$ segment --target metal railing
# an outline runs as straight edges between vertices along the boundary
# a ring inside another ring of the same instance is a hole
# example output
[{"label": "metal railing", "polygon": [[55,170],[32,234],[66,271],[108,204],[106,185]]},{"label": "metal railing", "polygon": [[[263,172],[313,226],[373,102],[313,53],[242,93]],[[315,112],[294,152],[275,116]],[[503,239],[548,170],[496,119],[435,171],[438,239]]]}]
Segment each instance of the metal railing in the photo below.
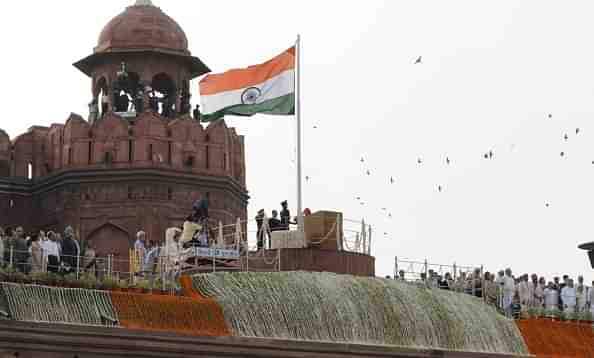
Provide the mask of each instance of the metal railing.
[{"label": "metal railing", "polygon": [[[451,264],[443,264],[431,263],[426,259],[419,261],[399,258],[395,256],[394,269],[394,279],[399,279],[410,282],[416,282],[432,288],[442,288],[458,292],[462,292],[479,297],[484,297],[483,292],[483,287],[485,287],[484,265],[462,265],[455,263]],[[405,277],[401,277],[403,273]]]},{"label": "metal railing", "polygon": [[[156,248],[158,253],[148,257],[142,252],[132,249],[128,253],[128,258],[122,258],[115,254],[88,257],[83,255],[73,256],[64,255],[60,252],[59,257],[51,257],[41,248],[31,248],[26,251],[18,251],[10,244],[0,256],[0,266],[12,268],[20,273],[44,273],[51,272],[63,275],[73,275],[79,280],[83,274],[135,284],[140,280],[150,279],[151,283],[155,278],[159,279],[163,286],[174,286],[177,277],[184,273],[230,271],[280,271],[282,267],[281,262],[281,249],[274,251],[258,248],[257,238],[259,233],[256,220],[237,220],[234,224],[224,225],[219,221],[217,226],[210,220],[210,227],[216,229],[209,232],[208,247],[193,247],[176,250],[176,255],[168,256],[163,254],[167,250],[164,245]],[[372,228],[363,221],[343,219],[338,215],[331,228],[318,239],[317,245],[329,239],[336,239],[337,250],[366,254],[370,255]],[[296,224],[287,229],[292,232],[296,232]],[[265,224],[264,228],[270,238],[271,231]],[[250,230],[254,225],[257,230]],[[154,261],[149,263],[147,259]]]},{"label": "metal railing", "polygon": [[[545,305],[545,294],[544,287],[540,287],[542,297],[536,297],[536,287],[525,296],[521,297],[519,286],[515,282],[512,291],[505,291],[502,276],[495,278],[495,274],[491,272],[490,278],[486,279],[484,265],[435,264],[430,262],[426,259],[422,261],[417,261],[395,257],[394,268],[394,279],[403,281],[432,289],[444,289],[477,297],[481,299],[487,304],[494,306],[499,312],[509,318],[522,318],[522,313],[530,315],[529,311],[538,311],[538,314],[553,317],[565,309],[559,304],[553,304],[554,309]],[[588,309],[594,314],[592,307],[594,302],[588,301],[588,294],[580,300],[587,300],[578,304],[573,308],[568,308],[566,313],[573,314],[585,313]],[[561,292],[557,291],[552,293],[557,295],[557,301],[560,301]],[[533,291],[533,298],[529,293]]]},{"label": "metal railing", "polygon": [[[335,240],[337,251],[343,251],[371,255],[372,227],[363,220],[358,221],[349,219],[342,218],[341,215],[337,215],[336,219],[332,220],[325,233],[317,233],[314,235],[306,233],[306,235],[316,238],[310,242],[305,242],[305,238],[298,235],[292,235],[297,240],[301,240],[301,246],[312,245],[316,246],[324,244],[327,240]],[[262,249],[268,249],[272,247],[272,235],[275,231],[268,226],[269,218],[265,215],[259,224],[256,219],[244,221],[240,223],[247,225],[248,241],[250,249],[259,250],[258,241],[262,241]],[[299,226],[291,223],[288,228],[284,228],[276,231],[282,231],[297,232]]]}]

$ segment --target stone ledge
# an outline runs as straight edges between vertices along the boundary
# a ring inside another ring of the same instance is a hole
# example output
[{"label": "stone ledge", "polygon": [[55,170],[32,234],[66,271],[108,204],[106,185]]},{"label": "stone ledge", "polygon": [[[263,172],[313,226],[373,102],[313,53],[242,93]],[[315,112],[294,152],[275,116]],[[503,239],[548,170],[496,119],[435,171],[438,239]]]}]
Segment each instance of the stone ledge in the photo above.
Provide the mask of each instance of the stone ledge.
[{"label": "stone ledge", "polygon": [[85,353],[79,357],[163,357],[167,358],[188,357],[298,357],[340,358],[345,357],[417,357],[421,358],[440,357],[482,358],[527,357],[485,353],[414,349],[384,346],[277,340],[273,339],[228,337],[218,338],[199,338],[170,334],[159,334],[111,328],[43,324],[0,321],[0,358],[2,353],[9,354],[19,351],[19,357],[71,358],[76,354]]}]

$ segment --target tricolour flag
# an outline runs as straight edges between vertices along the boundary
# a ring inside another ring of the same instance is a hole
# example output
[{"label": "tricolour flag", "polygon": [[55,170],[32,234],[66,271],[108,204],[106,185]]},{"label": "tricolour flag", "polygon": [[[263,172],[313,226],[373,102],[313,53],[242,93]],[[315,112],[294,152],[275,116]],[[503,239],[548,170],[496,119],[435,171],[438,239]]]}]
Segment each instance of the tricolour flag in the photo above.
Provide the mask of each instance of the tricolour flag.
[{"label": "tricolour flag", "polygon": [[234,69],[221,74],[208,75],[200,83],[200,88],[202,107],[202,120],[206,122],[221,118],[225,115],[251,116],[259,113],[277,115],[291,115],[295,113],[295,46],[278,56],[264,63],[243,69]]}]

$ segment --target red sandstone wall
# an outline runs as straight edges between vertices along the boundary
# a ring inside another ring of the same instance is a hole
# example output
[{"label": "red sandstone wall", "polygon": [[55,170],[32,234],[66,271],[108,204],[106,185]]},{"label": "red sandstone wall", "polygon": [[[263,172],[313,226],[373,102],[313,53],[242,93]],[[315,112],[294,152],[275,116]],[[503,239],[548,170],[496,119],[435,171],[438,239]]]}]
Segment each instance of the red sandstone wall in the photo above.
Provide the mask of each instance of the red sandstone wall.
[{"label": "red sandstone wall", "polygon": [[[375,277],[375,257],[342,251],[321,250],[316,248],[308,248],[306,249],[282,249],[280,257],[281,263],[281,271],[301,271],[330,272],[367,277]],[[267,250],[256,254],[250,254],[249,270],[260,271],[278,271],[277,250]],[[247,270],[247,263],[245,258],[242,263],[243,268]]]},{"label": "red sandstone wall", "polygon": [[[11,177],[27,178],[27,164],[32,163],[34,170],[34,178],[41,178],[59,170],[96,168],[105,165],[105,155],[108,151],[112,156],[111,168],[136,168],[157,167],[204,175],[213,175],[231,177],[245,188],[244,138],[237,135],[233,128],[228,128],[223,120],[215,123],[205,129],[198,123],[189,119],[179,119],[167,122],[154,113],[143,113],[133,125],[112,114],[92,126],[78,115],[71,115],[64,126],[54,125],[50,128],[34,127],[28,132],[18,137],[11,144],[6,134],[0,131],[0,160],[9,161]],[[193,156],[193,165],[189,166],[187,160]]]},{"label": "red sandstone wall", "polygon": [[[132,124],[112,114],[91,126],[82,117],[72,114],[64,125],[53,125],[49,128],[36,127],[12,141],[0,130],[0,226],[22,225],[31,229],[39,228],[59,230],[71,224],[84,239],[110,237],[102,240],[101,248],[105,250],[121,250],[132,242],[135,233],[141,229],[147,231],[150,239],[163,240],[166,227],[180,224],[189,213],[192,202],[203,196],[210,198],[211,217],[226,224],[236,223],[237,218],[247,219],[247,192],[245,186],[244,139],[222,121],[214,123],[206,129],[193,120],[183,119],[168,121],[153,113],[144,113]],[[33,168],[33,179],[27,179],[29,163]],[[1,162],[7,162],[7,173],[2,173]],[[107,152],[112,158],[110,163],[105,162]],[[188,157],[194,157],[193,164],[189,165]]]}]

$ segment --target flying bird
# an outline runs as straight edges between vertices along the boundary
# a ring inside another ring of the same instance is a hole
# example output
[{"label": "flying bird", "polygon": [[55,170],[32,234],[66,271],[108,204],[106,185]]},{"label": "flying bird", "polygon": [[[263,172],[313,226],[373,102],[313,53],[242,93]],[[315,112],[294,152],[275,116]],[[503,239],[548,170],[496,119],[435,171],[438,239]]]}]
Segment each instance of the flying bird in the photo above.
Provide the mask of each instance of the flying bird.
[{"label": "flying bird", "polygon": [[318,127],[319,126],[315,125],[314,124],[313,129],[318,129]]},{"label": "flying bird", "polygon": [[545,207],[549,208],[551,206],[549,205],[551,204],[547,203],[546,202]]},{"label": "flying bird", "polygon": [[422,159],[420,158],[418,158],[417,161],[418,164],[422,164]]},{"label": "flying bird", "polygon": [[444,188],[440,185],[439,187],[438,185],[438,191],[441,193],[443,189]]},{"label": "flying bird", "polygon": [[361,158],[360,162],[363,163],[365,162],[365,159],[363,158]]},{"label": "flying bird", "polygon": [[449,157],[446,157],[446,164],[449,165],[451,164],[451,161]]},{"label": "flying bird", "polygon": [[549,113],[548,116],[549,120],[550,119],[554,116],[553,115]]},{"label": "flying bird", "polygon": [[366,173],[369,177],[371,174],[370,169],[369,171],[368,169]]},{"label": "flying bird", "polygon": [[387,211],[387,208],[382,208],[382,211]]},{"label": "flying bird", "polygon": [[562,157],[566,156],[565,155],[565,152],[561,152],[560,155]]},{"label": "flying bird", "polygon": [[577,136],[579,134],[580,130],[580,128],[576,128],[575,132]]},{"label": "flying bird", "polygon": [[416,60],[414,64],[416,65],[417,64],[422,64],[422,56],[419,56]]},{"label": "flying bird", "polygon": [[307,175],[305,178],[306,181],[309,181],[310,179],[309,175],[308,177]]},{"label": "flying bird", "polygon": [[393,184],[395,183],[395,180],[392,176],[390,179],[390,183]]},{"label": "flying bird", "polygon": [[564,135],[564,140],[567,141],[568,141],[569,138],[567,134]]},{"label": "flying bird", "polygon": [[489,154],[489,159],[492,159],[493,157],[493,152],[491,149],[488,154]]}]

